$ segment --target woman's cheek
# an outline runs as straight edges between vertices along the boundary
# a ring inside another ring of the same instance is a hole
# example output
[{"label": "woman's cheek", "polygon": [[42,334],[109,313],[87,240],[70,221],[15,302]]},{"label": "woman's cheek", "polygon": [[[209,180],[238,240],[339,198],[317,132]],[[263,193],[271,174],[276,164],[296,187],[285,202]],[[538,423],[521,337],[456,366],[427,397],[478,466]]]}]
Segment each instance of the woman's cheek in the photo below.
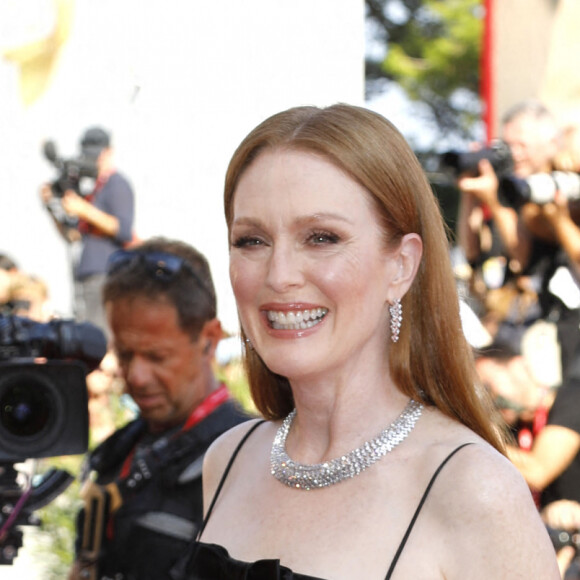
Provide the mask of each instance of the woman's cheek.
[{"label": "woman's cheek", "polygon": [[238,300],[243,298],[249,294],[259,283],[259,281],[256,275],[255,268],[251,262],[234,259],[230,263],[230,278],[233,291]]}]

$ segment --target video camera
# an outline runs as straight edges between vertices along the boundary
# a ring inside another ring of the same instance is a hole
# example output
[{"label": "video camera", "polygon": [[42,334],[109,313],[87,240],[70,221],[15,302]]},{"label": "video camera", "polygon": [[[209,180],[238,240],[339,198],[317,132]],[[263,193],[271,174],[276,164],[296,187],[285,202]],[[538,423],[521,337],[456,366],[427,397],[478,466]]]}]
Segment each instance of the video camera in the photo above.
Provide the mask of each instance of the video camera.
[{"label": "video camera", "polygon": [[59,172],[58,176],[51,184],[51,189],[55,198],[62,198],[66,190],[72,190],[80,195],[84,195],[84,190],[81,186],[81,180],[84,178],[96,179],[98,173],[97,160],[97,156],[89,154],[83,151],[80,156],[74,158],[66,159],[58,156],[56,144],[52,141],[46,141],[43,147],[44,156],[56,167]]},{"label": "video camera", "polygon": [[74,478],[64,470],[51,470],[37,483],[25,489],[17,481],[18,472],[13,465],[31,459],[86,453],[88,446],[88,396],[85,376],[97,367],[106,353],[106,340],[102,331],[91,323],[78,323],[68,320],[58,320],[42,323],[20,317],[0,315],[0,564],[11,564],[22,542],[22,534],[17,525],[39,525],[33,512],[47,504],[67,487]]},{"label": "video camera", "polygon": [[483,159],[487,159],[491,164],[498,177],[510,174],[513,169],[513,159],[508,145],[503,140],[493,140],[489,147],[483,148],[477,151],[465,152],[459,152],[455,150],[449,151],[441,155],[439,161],[440,170],[446,173],[451,173],[456,178],[464,174],[474,176],[479,175],[478,164]]},{"label": "video camera", "polygon": [[71,190],[82,196],[86,196],[94,188],[83,186],[83,178],[89,178],[94,181],[98,175],[97,156],[83,150],[80,156],[75,158],[65,159],[58,156],[56,145],[53,141],[46,141],[43,147],[44,156],[60,171],[57,177],[50,185],[52,197],[45,206],[57,222],[68,228],[76,228],[78,219],[67,214],[62,205],[62,198],[67,190]]},{"label": "video camera", "polygon": [[556,192],[560,192],[568,201],[575,201],[580,199],[580,174],[573,172],[555,171],[550,173],[542,173],[534,174],[524,179],[509,175],[505,175],[500,178],[498,194],[500,202],[504,205],[517,209],[527,202],[543,205],[554,200]]}]

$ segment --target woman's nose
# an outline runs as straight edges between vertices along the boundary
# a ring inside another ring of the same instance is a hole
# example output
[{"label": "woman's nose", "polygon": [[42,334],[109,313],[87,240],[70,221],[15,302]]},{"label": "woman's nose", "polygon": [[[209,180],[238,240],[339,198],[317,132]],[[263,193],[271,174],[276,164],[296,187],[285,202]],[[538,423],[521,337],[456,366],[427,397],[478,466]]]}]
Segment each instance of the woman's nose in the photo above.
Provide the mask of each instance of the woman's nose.
[{"label": "woman's nose", "polygon": [[267,266],[267,282],[271,288],[278,292],[283,292],[290,288],[302,285],[304,280],[303,269],[303,260],[297,251],[289,245],[281,245],[273,247]]}]

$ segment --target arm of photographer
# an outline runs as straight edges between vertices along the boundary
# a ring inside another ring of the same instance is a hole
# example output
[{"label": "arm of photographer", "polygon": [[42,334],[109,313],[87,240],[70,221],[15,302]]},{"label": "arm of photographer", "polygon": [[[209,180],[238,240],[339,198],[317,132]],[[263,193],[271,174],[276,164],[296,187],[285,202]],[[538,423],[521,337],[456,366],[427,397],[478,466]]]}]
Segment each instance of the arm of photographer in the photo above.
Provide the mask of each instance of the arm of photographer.
[{"label": "arm of photographer", "polygon": [[63,197],[63,206],[68,215],[75,216],[88,222],[92,225],[100,230],[104,234],[111,237],[116,237],[120,229],[120,222],[118,218],[99,209],[91,203],[77,194],[73,190],[68,190]]},{"label": "arm of photographer", "polygon": [[[475,177],[463,176],[458,179],[457,184],[461,192],[474,197],[479,203],[488,207],[501,239],[507,255],[518,263],[520,269],[527,263],[531,249],[531,239],[522,225],[515,209],[502,205],[499,200],[498,194],[499,182],[491,163],[487,159],[483,159],[478,162],[479,175]],[[459,220],[464,222],[465,228],[465,220]]]},{"label": "arm of photographer", "polygon": [[572,500],[558,500],[549,504],[542,510],[541,515],[545,524],[555,529],[563,529],[572,532],[574,532],[580,529],[580,503]]},{"label": "arm of photographer", "polygon": [[514,464],[532,489],[540,491],[544,489],[565,471],[580,451],[580,434],[571,429],[556,425],[548,425],[536,436],[531,451],[524,451],[513,446],[508,446],[508,457]]},{"label": "arm of photographer", "polygon": [[564,384],[557,388],[555,398],[550,408],[546,425],[534,439],[531,450],[527,452],[514,448],[508,450],[508,456],[514,463],[530,486],[538,490],[543,490],[555,480],[564,474],[580,452],[580,381],[571,378]]}]

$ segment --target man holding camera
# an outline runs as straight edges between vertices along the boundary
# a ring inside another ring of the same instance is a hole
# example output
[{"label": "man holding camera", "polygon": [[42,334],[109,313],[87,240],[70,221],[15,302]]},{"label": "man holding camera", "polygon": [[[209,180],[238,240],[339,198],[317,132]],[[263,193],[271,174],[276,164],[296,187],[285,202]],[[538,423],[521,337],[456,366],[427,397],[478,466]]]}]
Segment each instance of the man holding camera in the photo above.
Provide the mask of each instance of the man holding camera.
[{"label": "man holding camera", "polygon": [[[507,266],[516,272],[520,272],[529,259],[530,248],[529,241],[531,233],[520,220],[516,209],[502,204],[499,197],[499,180],[489,160],[483,158],[478,164],[479,176],[461,176],[457,183],[461,192],[458,237],[469,262],[477,261],[480,254],[491,248],[491,240],[482,239],[480,234],[485,223],[492,224],[496,231],[504,251],[511,263]],[[541,103],[534,101],[525,101],[516,105],[505,114],[502,124],[502,140],[508,145],[513,162],[513,176],[524,179],[533,174],[550,172],[553,168],[553,161],[559,149],[557,124],[549,111]]]},{"label": "man holding camera", "polygon": [[127,390],[140,410],[140,416],[116,432],[98,447],[88,458],[88,472],[82,492],[85,504],[78,521],[77,558],[70,575],[70,580],[115,578],[144,580],[166,578],[171,567],[195,536],[203,519],[201,476],[203,457],[210,444],[226,430],[249,418],[230,398],[225,385],[219,383],[213,372],[214,353],[223,335],[220,322],[216,317],[216,297],[208,263],[203,255],[183,242],[154,238],[130,250],[120,250],[111,256],[103,294],[108,321],[113,333],[113,343]]},{"label": "man holding camera", "polygon": [[[514,348],[520,348],[522,338],[534,321],[541,320],[556,324],[561,361],[555,361],[561,368],[562,381],[580,371],[573,368],[580,348],[578,323],[580,322],[580,290],[575,279],[570,244],[563,244],[543,204],[522,198],[516,203],[508,203],[503,188],[505,177],[500,181],[488,159],[479,161],[477,176],[461,176],[457,182],[461,192],[458,225],[458,237],[467,259],[475,271],[486,273],[502,270],[495,281],[496,287],[482,284],[485,308],[488,315],[488,330],[503,341],[511,340]],[[555,162],[560,149],[560,134],[556,121],[547,108],[537,101],[525,101],[509,110],[503,120],[502,136],[509,147],[513,162],[512,178],[529,181],[530,176],[552,173],[556,167]]]},{"label": "man holding camera", "polygon": [[[81,321],[87,320],[95,324],[108,334],[106,321],[101,299],[101,292],[104,281],[107,260],[111,253],[132,241],[134,216],[134,195],[131,186],[126,178],[115,169],[110,134],[100,127],[92,127],[85,131],[80,142],[81,161],[95,165],[96,178],[95,187],[91,194],[83,196],[69,188],[62,195],[62,207],[68,216],[75,219],[77,227],[71,228],[54,219],[59,231],[68,242],[81,242],[80,257],[74,259],[73,273],[75,290],[75,317]],[[48,208],[54,194],[51,185],[46,184],[41,189],[42,200]]]}]

